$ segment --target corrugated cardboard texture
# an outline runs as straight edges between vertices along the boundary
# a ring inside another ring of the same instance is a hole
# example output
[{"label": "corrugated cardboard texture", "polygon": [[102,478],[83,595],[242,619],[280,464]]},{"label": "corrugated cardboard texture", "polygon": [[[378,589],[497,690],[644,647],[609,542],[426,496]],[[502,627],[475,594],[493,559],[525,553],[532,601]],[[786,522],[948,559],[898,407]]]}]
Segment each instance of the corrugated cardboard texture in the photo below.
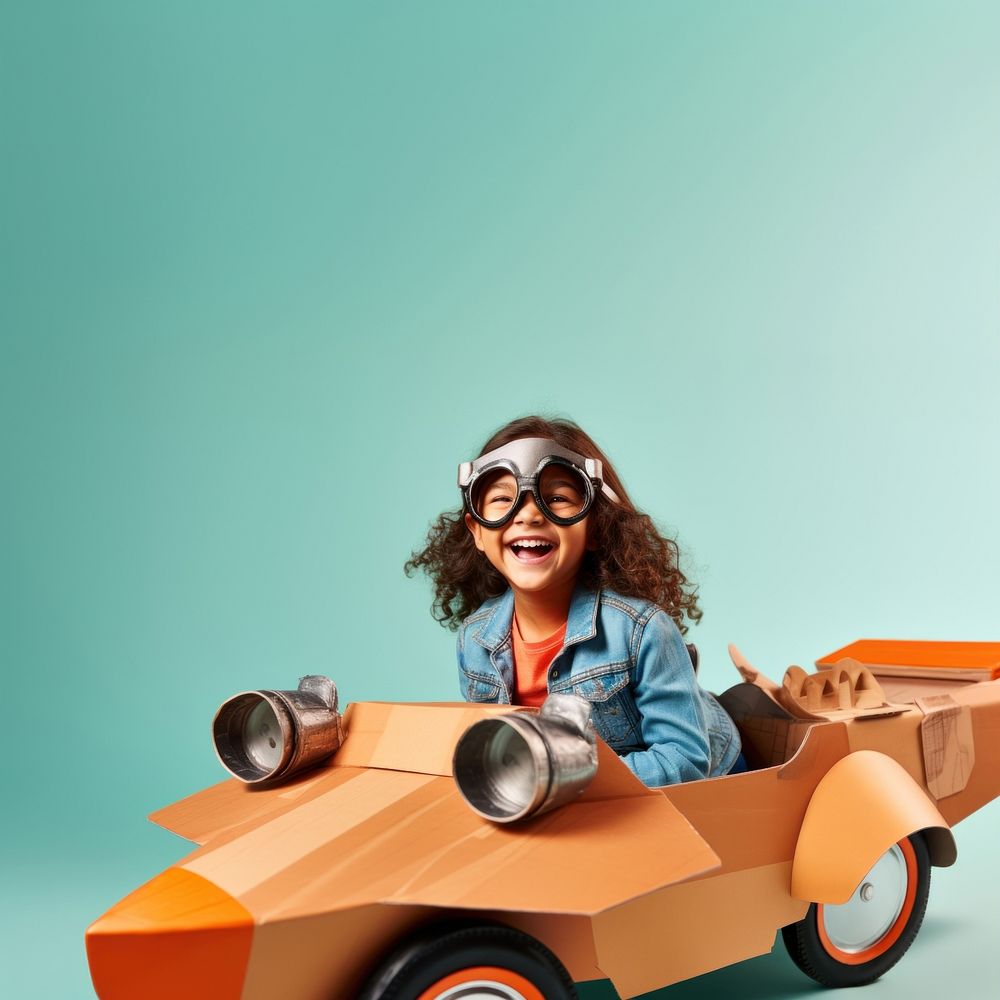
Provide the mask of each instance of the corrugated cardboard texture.
[{"label": "corrugated cardboard texture", "polygon": [[742,719],[746,716],[748,726],[753,727],[752,716],[776,717],[781,714],[762,709],[763,701],[745,690],[748,685],[757,688],[762,695],[790,717],[805,720],[845,720],[861,716],[878,717],[893,715],[903,710],[903,706],[889,703],[879,683],[868,669],[857,661],[840,660],[832,670],[823,670],[811,675],[795,664],[787,668],[780,686],[751,665],[735,646],[729,645],[730,655],[745,683],[723,694],[723,703],[732,716]]},{"label": "corrugated cardboard texture", "polygon": [[1000,795],[1000,680],[964,687],[951,693],[955,702],[970,709],[975,743],[975,764],[965,788],[960,792],[941,800],[938,806],[949,822],[955,823]]},{"label": "corrugated cardboard texture", "polygon": [[928,789],[935,799],[941,799],[961,791],[967,784],[975,762],[974,741],[971,712],[968,706],[961,706],[947,693],[917,699],[916,703],[925,716],[921,724],[923,758]]},{"label": "corrugated cardboard texture", "polygon": [[[980,683],[951,685],[947,691],[956,704],[968,707],[973,731],[975,761],[964,788],[939,800],[936,805],[948,823],[953,825],[990,801],[1000,795],[1000,680]],[[860,723],[847,726],[851,750],[874,749],[891,756],[922,786],[927,787],[927,777],[924,769],[921,727],[925,717],[915,705],[897,718],[871,723]]]},{"label": "corrugated cardboard texture", "polygon": [[780,706],[773,696],[756,683],[746,682],[732,687],[720,697],[721,704],[738,725],[742,739],[743,751],[751,769],[774,767],[790,759],[801,744],[812,723],[794,721],[786,709]]},{"label": "corrugated cardboard texture", "polygon": [[816,674],[808,674],[799,666],[790,666],[785,673],[779,697],[783,705],[795,713],[797,709],[802,709],[811,714],[816,714],[857,709],[872,709],[885,707],[886,700],[881,687],[870,670],[856,660],[842,659],[837,664]]}]

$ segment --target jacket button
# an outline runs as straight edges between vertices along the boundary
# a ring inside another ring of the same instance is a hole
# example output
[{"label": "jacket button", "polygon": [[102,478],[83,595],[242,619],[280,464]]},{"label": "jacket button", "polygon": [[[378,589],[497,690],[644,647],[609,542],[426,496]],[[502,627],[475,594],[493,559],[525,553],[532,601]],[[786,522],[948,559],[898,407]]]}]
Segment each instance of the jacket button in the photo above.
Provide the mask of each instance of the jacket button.
[{"label": "jacket button", "polygon": [[557,669],[553,669],[551,673],[551,676],[553,680],[557,679],[559,675],[559,673]]}]

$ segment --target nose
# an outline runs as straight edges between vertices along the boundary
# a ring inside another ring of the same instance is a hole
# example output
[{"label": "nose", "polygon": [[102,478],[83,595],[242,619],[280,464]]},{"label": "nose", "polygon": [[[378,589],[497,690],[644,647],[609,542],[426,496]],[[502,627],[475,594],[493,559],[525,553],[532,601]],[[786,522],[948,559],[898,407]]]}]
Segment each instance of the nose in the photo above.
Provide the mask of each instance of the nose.
[{"label": "nose", "polygon": [[529,493],[525,493],[523,502],[517,512],[515,519],[515,523],[541,523],[544,519],[543,515],[536,503],[533,494]]}]

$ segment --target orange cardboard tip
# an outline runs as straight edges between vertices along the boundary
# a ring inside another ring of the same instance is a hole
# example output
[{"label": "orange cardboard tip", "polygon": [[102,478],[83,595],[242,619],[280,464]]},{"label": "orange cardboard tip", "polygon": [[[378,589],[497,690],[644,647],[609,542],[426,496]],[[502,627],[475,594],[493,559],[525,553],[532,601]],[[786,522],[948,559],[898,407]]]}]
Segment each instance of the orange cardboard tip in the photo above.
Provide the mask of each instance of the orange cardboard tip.
[{"label": "orange cardboard tip", "polygon": [[817,668],[831,667],[844,658],[855,659],[879,674],[909,673],[939,671],[946,677],[964,672],[974,674],[976,679],[997,679],[1000,675],[1000,642],[974,642],[863,639],[854,642],[816,661]]},{"label": "orange cardboard tip", "polygon": [[131,1000],[140,995],[146,1000],[175,1000],[180,996],[210,996],[223,1000],[239,1000],[253,933],[253,918],[241,904],[203,877],[179,868],[170,868],[123,899],[87,929],[87,950],[95,989],[102,1000]]}]

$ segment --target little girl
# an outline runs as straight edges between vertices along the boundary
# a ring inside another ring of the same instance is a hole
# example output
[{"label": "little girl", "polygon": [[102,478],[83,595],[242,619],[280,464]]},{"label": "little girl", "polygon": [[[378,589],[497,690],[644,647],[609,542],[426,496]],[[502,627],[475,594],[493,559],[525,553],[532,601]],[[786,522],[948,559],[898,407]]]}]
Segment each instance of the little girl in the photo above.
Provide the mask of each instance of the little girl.
[{"label": "little girl", "polygon": [[713,696],[699,687],[690,655],[682,637],[684,618],[701,619],[694,591],[677,565],[677,544],[661,536],[648,516],[635,509],[614,469],[587,434],[573,422],[529,416],[510,422],[488,440],[477,459],[458,467],[464,509],[442,514],[430,530],[425,548],[411,556],[405,570],[425,569],[436,585],[434,617],[459,633],[457,650],[461,690],[465,700],[539,706],[550,692],[572,692],[590,701],[596,731],[650,787],[723,774],[744,768],[736,726]]}]

